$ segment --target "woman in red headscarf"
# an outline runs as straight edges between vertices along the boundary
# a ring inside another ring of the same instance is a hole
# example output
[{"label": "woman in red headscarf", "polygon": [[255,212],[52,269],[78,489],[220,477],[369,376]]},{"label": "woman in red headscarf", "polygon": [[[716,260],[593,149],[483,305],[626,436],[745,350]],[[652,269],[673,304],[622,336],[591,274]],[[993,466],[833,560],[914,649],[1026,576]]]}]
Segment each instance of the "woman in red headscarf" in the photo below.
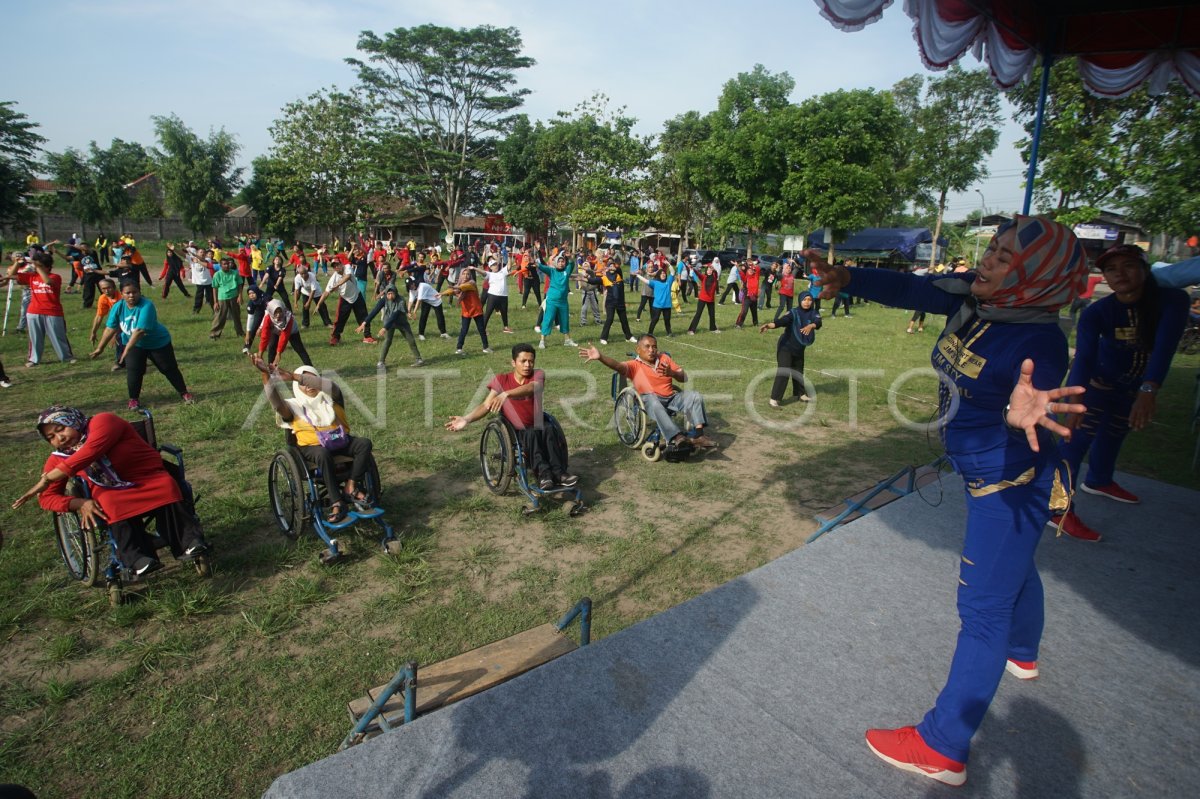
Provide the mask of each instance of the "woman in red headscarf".
[{"label": "woman in red headscarf", "polygon": [[1083,288],[1087,268],[1083,250],[1068,227],[1046,220],[1021,215],[998,231],[974,273],[917,276],[885,270],[826,266],[814,250],[805,254],[823,281],[823,297],[843,292],[899,307],[950,317],[931,355],[940,379],[939,427],[947,455],[964,482],[968,519],[960,567],[958,606],[961,626],[947,681],[935,704],[918,726],[868,730],[866,740],[873,752],[892,765],[956,786],[965,783],[970,743],[1006,670],[1020,679],[1036,678],[1038,650],[1043,624],[1043,592],[1033,555],[1052,508],[1064,508],[1068,499],[1053,433],[1069,436],[1069,430],[1056,421],[1055,413],[1080,413],[1084,406],[1062,401],[1085,391],[1082,387],[1060,388],[1068,365],[1067,341],[1058,324],[1058,312]]}]

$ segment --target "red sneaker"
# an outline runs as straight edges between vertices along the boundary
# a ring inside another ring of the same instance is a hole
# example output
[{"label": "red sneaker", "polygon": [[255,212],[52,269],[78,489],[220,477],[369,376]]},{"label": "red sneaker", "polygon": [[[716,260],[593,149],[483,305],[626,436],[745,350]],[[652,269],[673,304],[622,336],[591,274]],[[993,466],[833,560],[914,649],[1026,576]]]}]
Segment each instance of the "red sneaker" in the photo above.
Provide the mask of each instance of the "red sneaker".
[{"label": "red sneaker", "polygon": [[1097,487],[1090,486],[1085,482],[1080,484],[1080,488],[1085,492],[1094,495],[1105,496],[1116,501],[1128,504],[1140,504],[1140,498],[1113,482],[1106,485]]},{"label": "red sneaker", "polygon": [[367,344],[375,344],[379,342],[376,339],[370,336],[367,336],[362,339],[362,343]]},{"label": "red sneaker", "polygon": [[331,335],[329,342],[329,346],[338,346],[340,341],[339,337]]},{"label": "red sneaker", "polygon": [[1061,532],[1078,539],[1092,542],[1101,540],[1101,535],[1081,521],[1073,511],[1069,511],[1064,515],[1058,515],[1052,516],[1048,523],[1057,528],[1061,525]]},{"label": "red sneaker", "polygon": [[1010,674],[1022,680],[1030,680],[1037,679],[1039,675],[1038,665],[1036,661],[1019,661],[1010,658],[1006,662],[1005,670]]},{"label": "red sneaker", "polygon": [[919,774],[952,786],[962,786],[966,780],[966,764],[948,758],[929,747],[914,727],[909,726],[894,730],[872,729],[866,732],[866,742],[873,753],[886,762],[902,770]]}]

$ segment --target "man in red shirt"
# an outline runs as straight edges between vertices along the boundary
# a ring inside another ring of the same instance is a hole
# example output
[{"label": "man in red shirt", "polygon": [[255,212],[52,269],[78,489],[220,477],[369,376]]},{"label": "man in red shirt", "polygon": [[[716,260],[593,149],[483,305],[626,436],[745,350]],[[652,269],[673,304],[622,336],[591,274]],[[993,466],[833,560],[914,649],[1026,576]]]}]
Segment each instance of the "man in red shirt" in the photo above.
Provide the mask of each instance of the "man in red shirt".
[{"label": "man in red shirt", "polygon": [[[687,382],[686,372],[667,355],[658,351],[656,337],[647,334],[640,337],[637,348],[637,358],[628,361],[619,362],[602,354],[594,345],[579,350],[579,356],[586,361],[600,361],[603,365],[627,378],[641,396],[649,416],[655,422],[664,441],[677,444],[686,437],[695,447],[712,449],[717,444],[702,433],[707,422],[704,400],[698,391],[677,390],[672,381]],[[672,413],[682,413],[690,428],[684,433],[672,417]]]},{"label": "man in red shirt", "polygon": [[447,430],[461,431],[471,423],[497,411],[501,412],[517,432],[527,465],[542,490],[547,490],[557,485],[573,487],[579,479],[567,471],[568,457],[564,442],[560,442],[557,437],[548,435],[549,428],[545,425],[542,406],[545,378],[544,371],[535,368],[536,352],[529,343],[521,343],[512,347],[512,373],[496,375],[488,385],[489,394],[481,404],[465,416],[451,416],[445,426]]}]

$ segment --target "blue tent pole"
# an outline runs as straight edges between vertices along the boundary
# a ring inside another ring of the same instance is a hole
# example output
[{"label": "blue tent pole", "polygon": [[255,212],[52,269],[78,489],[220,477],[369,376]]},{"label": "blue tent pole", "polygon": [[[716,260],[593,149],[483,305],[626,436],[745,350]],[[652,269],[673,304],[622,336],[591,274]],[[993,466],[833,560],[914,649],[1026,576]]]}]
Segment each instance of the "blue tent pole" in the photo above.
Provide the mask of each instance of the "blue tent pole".
[{"label": "blue tent pole", "polygon": [[1044,52],[1042,56],[1042,73],[1030,154],[1030,161],[1027,175],[1023,208],[1022,214],[1029,215],[1032,202],[1034,182],[1037,171],[1039,146],[1043,125],[1045,104],[1048,92],[1049,79],[1053,62],[1053,56],[1048,52]]}]

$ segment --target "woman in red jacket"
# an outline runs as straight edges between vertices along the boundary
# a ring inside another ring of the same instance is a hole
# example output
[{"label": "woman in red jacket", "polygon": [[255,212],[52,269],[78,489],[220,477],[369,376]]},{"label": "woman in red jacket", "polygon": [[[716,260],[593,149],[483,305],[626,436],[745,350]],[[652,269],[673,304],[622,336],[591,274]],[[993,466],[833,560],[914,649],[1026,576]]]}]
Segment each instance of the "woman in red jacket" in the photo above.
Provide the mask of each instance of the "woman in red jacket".
[{"label": "woman in red jacket", "polygon": [[[118,560],[138,577],[161,567],[152,537],[147,533],[146,520],[152,516],[156,519],[158,535],[165,538],[177,560],[193,559],[207,550],[199,523],[186,507],[179,484],[165,469],[160,454],[138,434],[130,423],[112,413],[100,413],[90,418],[77,409],[58,405],[46,409],[38,418],[37,430],[54,449],[43,468],[43,475],[33,487],[13,503],[14,510],[38,494],[41,508],[54,512],[76,511],[84,528],[108,526],[116,543]],[[86,480],[91,498],[68,497],[65,492],[67,479],[74,475]]]}]

